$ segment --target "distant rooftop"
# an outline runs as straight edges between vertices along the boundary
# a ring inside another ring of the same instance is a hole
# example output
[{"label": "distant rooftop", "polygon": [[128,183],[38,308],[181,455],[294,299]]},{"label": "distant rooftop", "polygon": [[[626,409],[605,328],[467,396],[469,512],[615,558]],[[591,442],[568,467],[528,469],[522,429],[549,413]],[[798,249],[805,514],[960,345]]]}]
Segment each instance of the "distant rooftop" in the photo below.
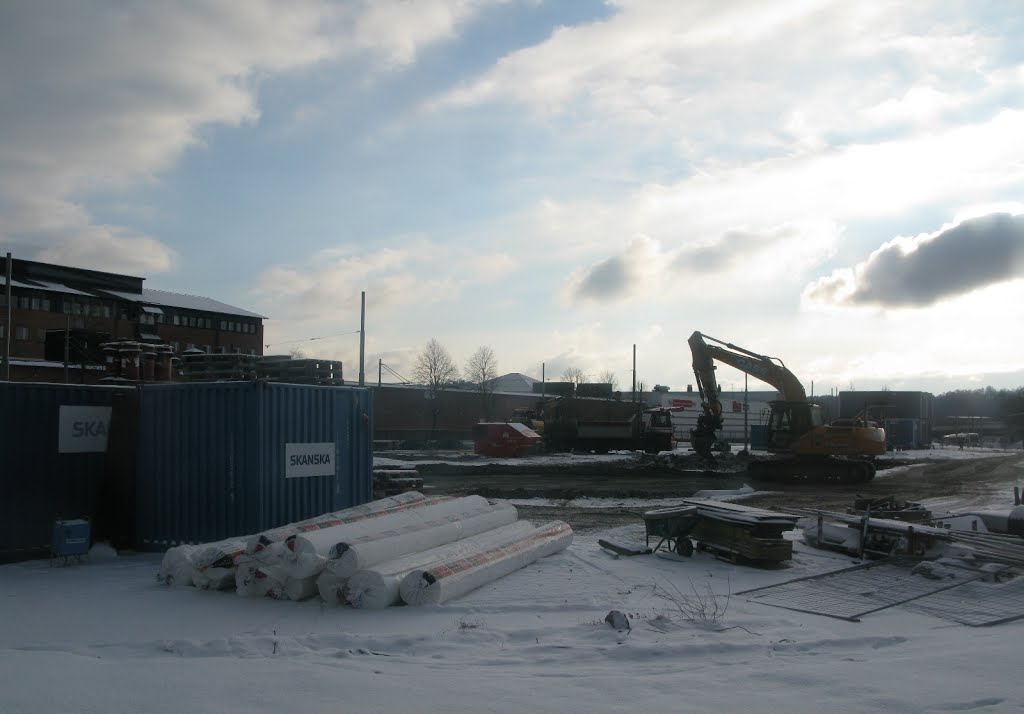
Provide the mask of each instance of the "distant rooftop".
[{"label": "distant rooftop", "polygon": [[[130,302],[263,319],[268,319],[262,315],[209,298],[143,287],[144,278],[134,276],[18,259],[12,259],[12,287],[52,291],[67,294],[107,298],[112,297]],[[6,286],[6,278],[0,275],[0,286]],[[7,260],[0,259],[5,270]]]},{"label": "distant rooftop", "polygon": [[493,391],[498,392],[532,393],[534,384],[541,381],[520,373],[510,373],[498,377],[492,382],[493,386]]},{"label": "distant rooftop", "polygon": [[209,298],[147,288],[143,288],[139,301],[145,303],[178,308],[243,316],[256,318],[267,319],[265,316]]}]

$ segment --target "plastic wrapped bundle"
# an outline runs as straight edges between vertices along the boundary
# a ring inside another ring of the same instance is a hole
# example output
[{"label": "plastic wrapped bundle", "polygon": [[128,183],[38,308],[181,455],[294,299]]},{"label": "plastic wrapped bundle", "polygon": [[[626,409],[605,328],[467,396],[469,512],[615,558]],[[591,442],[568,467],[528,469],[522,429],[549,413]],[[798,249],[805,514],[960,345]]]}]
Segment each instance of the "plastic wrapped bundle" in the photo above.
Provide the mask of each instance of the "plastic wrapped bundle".
[{"label": "plastic wrapped bundle", "polygon": [[236,558],[245,554],[246,542],[245,538],[237,538],[201,545],[192,555],[192,561],[195,568],[202,571],[208,568],[230,568],[234,566]]},{"label": "plastic wrapped bundle", "polygon": [[553,521],[537,528],[532,532],[504,544],[425,568],[411,571],[400,583],[400,594],[403,601],[410,605],[439,604],[461,596],[542,558],[565,549],[571,544],[573,535],[569,525],[561,521]]},{"label": "plastic wrapped bundle", "polygon": [[275,591],[269,594],[273,597],[286,600],[299,601],[308,599],[318,594],[317,579],[314,575],[313,577],[295,578],[287,577],[284,581],[283,586],[279,592]]},{"label": "plastic wrapped bundle", "polygon": [[503,544],[534,531],[534,526],[526,521],[516,521],[507,525],[425,551],[414,553],[358,571],[345,581],[329,571],[323,573],[318,584],[322,597],[330,604],[345,603],[356,608],[379,609],[400,603],[400,582],[410,571],[426,568],[435,564],[463,557],[471,553],[489,549]]},{"label": "plastic wrapped bundle", "polygon": [[286,576],[279,568],[265,565],[253,560],[247,560],[236,567],[235,579],[236,593],[241,596],[248,597],[264,597],[275,591],[283,589]]},{"label": "plastic wrapped bundle", "polygon": [[347,542],[372,534],[383,534],[390,531],[405,532],[425,528],[424,524],[449,516],[494,509],[485,499],[479,496],[470,496],[431,504],[418,508],[387,512],[377,517],[291,536],[287,540],[281,564],[290,577],[300,578],[318,575],[324,568],[333,548],[340,543]]},{"label": "plastic wrapped bundle", "polygon": [[386,511],[394,511],[452,499],[452,497],[427,497],[418,492],[407,492],[401,494],[376,500],[340,511],[326,514],[259,533],[247,539],[246,553],[252,555],[281,544],[290,536],[361,520]]},{"label": "plastic wrapped bundle", "polygon": [[157,581],[168,586],[175,585],[193,585],[192,573],[193,569],[192,555],[198,550],[198,546],[186,544],[169,548],[164,555],[157,576]]},{"label": "plastic wrapped bundle", "polygon": [[355,539],[340,542],[332,548],[327,566],[333,573],[341,577],[349,577],[360,570],[407,555],[447,544],[513,523],[518,519],[517,509],[510,504],[493,505],[487,504],[464,512],[448,515],[426,523],[411,525],[405,529],[365,535]]},{"label": "plastic wrapped bundle", "polygon": [[236,568],[233,566],[228,568],[219,567],[193,568],[193,583],[197,588],[205,590],[223,590],[232,588],[235,584],[235,574]]}]

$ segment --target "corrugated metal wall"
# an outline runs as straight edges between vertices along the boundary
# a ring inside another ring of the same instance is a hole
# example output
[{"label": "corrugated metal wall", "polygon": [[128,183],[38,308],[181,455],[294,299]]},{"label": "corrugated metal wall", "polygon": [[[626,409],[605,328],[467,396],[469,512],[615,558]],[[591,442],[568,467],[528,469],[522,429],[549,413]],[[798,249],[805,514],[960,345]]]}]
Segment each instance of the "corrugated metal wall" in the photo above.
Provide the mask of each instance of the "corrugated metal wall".
[{"label": "corrugated metal wall", "polygon": [[[131,391],[112,387],[12,382],[2,382],[0,386],[0,562],[48,555],[53,522],[57,517],[68,518],[84,517],[94,521],[101,507],[101,494],[105,491],[106,450],[75,450],[83,448],[100,448],[95,441],[92,446],[73,445],[75,422],[61,419],[61,407],[94,407],[109,408]],[[95,435],[97,422],[77,427],[78,433]],[[63,442],[61,435],[62,425],[65,431]]]},{"label": "corrugated metal wall", "polygon": [[[183,542],[209,542],[253,533],[282,524],[362,503],[372,499],[372,397],[367,389],[258,382],[223,382],[185,385],[161,384],[144,385],[140,391],[137,493],[137,538],[141,548],[160,548]],[[285,445],[311,445],[333,443],[332,474],[287,478]]]}]

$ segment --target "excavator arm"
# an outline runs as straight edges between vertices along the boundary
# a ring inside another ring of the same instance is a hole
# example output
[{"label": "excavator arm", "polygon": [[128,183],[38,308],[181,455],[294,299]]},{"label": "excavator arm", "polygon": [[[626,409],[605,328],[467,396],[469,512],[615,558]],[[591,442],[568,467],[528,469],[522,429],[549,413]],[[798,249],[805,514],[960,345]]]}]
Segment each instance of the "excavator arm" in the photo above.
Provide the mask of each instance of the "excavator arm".
[{"label": "excavator arm", "polygon": [[796,401],[806,401],[806,392],[797,377],[787,369],[780,359],[765,356],[695,331],[688,340],[691,352],[693,368],[702,402],[703,413],[698,419],[697,428],[691,431],[691,439],[695,452],[707,458],[712,458],[711,447],[716,438],[715,432],[722,427],[722,406],[719,396],[719,388],[715,375],[715,361],[731,366],[776,388],[783,400]]},{"label": "excavator arm", "polygon": [[[798,378],[785,366],[781,359],[765,356],[695,331],[688,340],[692,355],[694,372],[704,401],[717,400],[718,389],[714,374],[715,369],[714,360],[724,363],[752,376],[774,387],[781,394],[781,399],[789,401],[806,401],[806,393]],[[708,345],[708,340],[718,344]]]}]

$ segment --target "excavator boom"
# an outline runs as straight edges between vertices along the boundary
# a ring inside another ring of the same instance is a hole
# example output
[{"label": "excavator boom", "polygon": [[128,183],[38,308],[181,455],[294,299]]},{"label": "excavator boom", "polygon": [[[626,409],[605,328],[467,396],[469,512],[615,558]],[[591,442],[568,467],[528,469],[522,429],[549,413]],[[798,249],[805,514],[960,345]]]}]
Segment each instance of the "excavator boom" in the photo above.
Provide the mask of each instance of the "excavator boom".
[{"label": "excavator boom", "polygon": [[[718,388],[714,375],[715,361],[731,366],[772,386],[780,393],[781,399],[789,401],[799,401],[806,400],[806,393],[798,378],[785,366],[781,359],[765,356],[695,331],[688,340],[693,360],[693,366],[702,398],[708,404],[718,400]],[[718,344],[707,344],[709,340]]]}]

